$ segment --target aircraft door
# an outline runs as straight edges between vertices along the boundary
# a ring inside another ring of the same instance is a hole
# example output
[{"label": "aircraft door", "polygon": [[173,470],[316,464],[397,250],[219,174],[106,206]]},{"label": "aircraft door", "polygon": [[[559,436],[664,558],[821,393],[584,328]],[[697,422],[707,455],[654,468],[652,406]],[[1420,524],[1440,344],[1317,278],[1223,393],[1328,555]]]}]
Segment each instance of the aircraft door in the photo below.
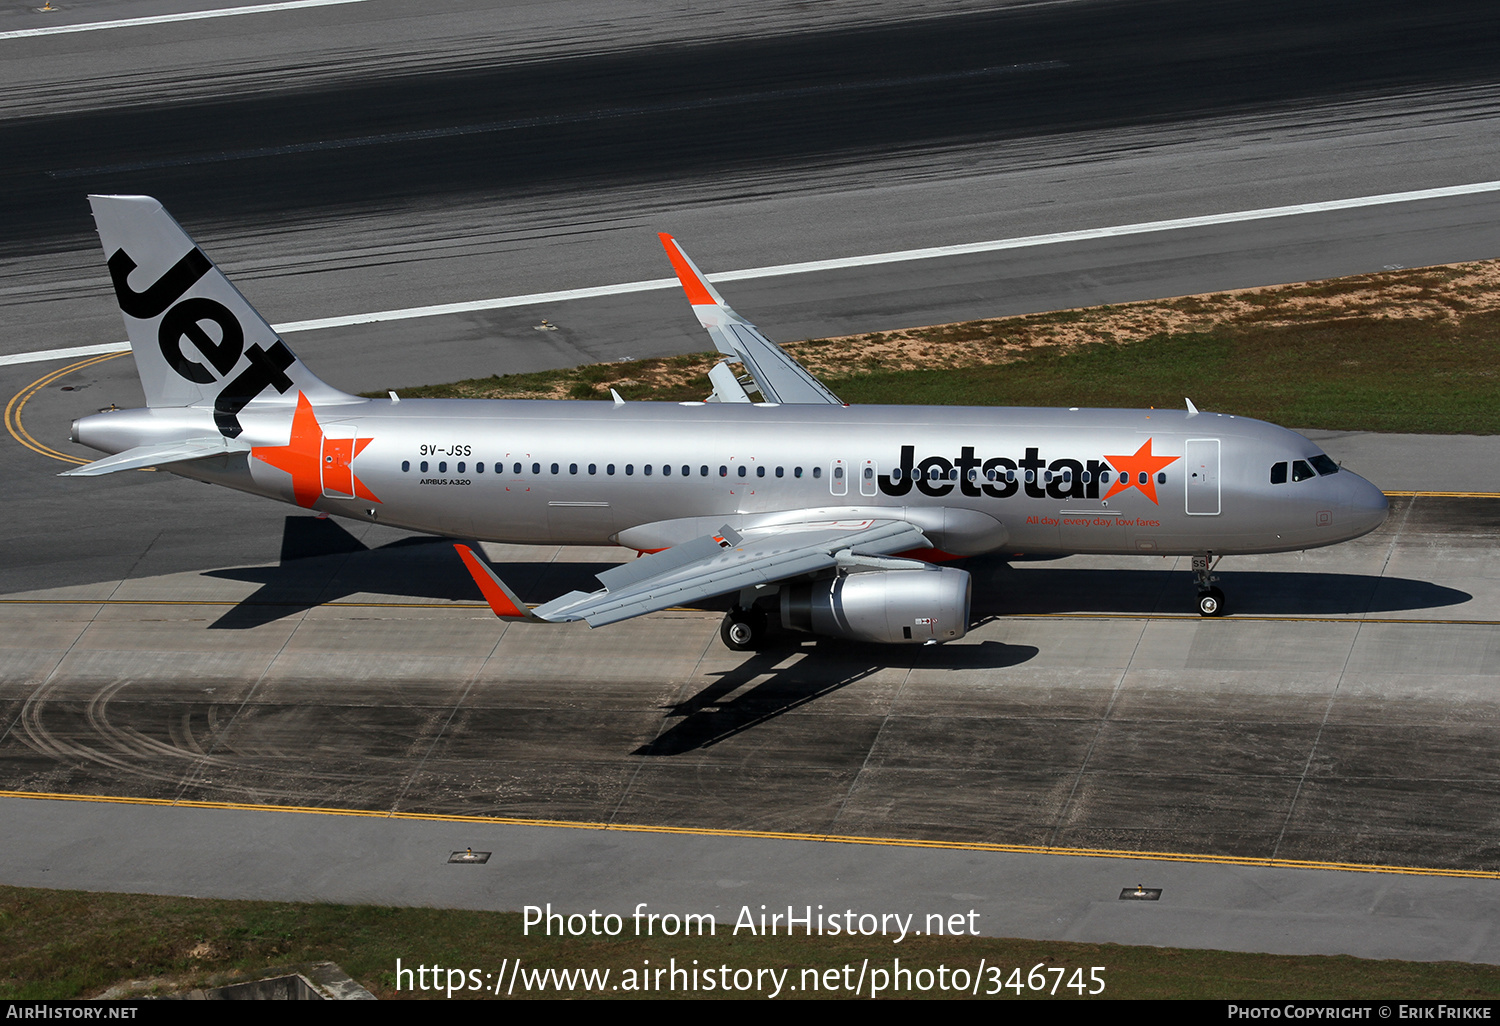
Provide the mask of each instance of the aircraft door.
[{"label": "aircraft door", "polygon": [[861,465],[859,483],[861,496],[873,496],[877,494],[878,462],[870,460],[864,460]]},{"label": "aircraft door", "polygon": [[329,424],[323,427],[323,438],[321,454],[321,474],[323,496],[346,499],[354,497],[354,478],[352,462],[356,452],[356,431],[352,425]]},{"label": "aircraft door", "polygon": [[1185,444],[1184,469],[1186,477],[1186,513],[1190,515],[1218,515],[1221,511],[1220,439],[1188,439]]}]

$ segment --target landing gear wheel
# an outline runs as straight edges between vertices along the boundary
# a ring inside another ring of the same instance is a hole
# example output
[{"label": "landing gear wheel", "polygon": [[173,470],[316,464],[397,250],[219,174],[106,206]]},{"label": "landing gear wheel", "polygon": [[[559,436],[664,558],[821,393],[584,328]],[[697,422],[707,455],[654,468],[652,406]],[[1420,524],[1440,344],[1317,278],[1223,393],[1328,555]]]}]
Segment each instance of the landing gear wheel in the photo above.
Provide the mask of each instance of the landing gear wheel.
[{"label": "landing gear wheel", "polygon": [[757,651],[763,646],[767,632],[767,619],[763,613],[736,609],[727,614],[721,624],[721,638],[726,647],[733,651]]},{"label": "landing gear wheel", "polygon": [[1197,602],[1199,614],[1206,617],[1216,617],[1224,615],[1224,593],[1217,587],[1213,587],[1199,592]]}]

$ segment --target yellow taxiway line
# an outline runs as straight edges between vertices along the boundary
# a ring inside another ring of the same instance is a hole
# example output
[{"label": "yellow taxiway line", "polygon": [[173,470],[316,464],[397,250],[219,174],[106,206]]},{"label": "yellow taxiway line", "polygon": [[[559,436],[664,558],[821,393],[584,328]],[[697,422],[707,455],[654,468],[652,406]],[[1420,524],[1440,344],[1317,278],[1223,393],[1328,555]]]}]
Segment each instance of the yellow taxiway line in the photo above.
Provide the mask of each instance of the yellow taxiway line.
[{"label": "yellow taxiway line", "polygon": [[1309,869],[1474,879],[1500,879],[1500,872],[1493,871],[1250,857],[1208,854],[1076,848],[900,838],[629,824],[432,813],[418,813],[242,803],[141,798],[0,790],[0,798],[69,801],[234,811],[271,812],[490,825],[596,830],[712,837],[800,841],[1009,854],[1026,854],[1158,861],[1271,868]]},{"label": "yellow taxiway line", "polygon": [[63,453],[39,442],[23,427],[22,412],[25,406],[35,394],[54,381],[75,371],[118,357],[124,353],[109,353],[87,358],[50,372],[21,389],[7,404],[4,414],[5,426],[9,433],[25,447],[42,455],[75,465],[87,464],[90,460]]}]

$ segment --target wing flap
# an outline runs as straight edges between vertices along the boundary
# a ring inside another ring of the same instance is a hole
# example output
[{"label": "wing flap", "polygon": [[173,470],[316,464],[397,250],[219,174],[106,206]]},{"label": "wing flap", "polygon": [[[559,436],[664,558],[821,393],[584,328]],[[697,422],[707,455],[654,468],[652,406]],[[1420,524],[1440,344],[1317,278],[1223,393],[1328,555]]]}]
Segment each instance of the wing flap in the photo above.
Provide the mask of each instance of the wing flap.
[{"label": "wing flap", "polygon": [[713,387],[713,396],[711,400],[723,403],[750,403],[751,400],[727,362],[718,362],[710,369],[709,377]]}]

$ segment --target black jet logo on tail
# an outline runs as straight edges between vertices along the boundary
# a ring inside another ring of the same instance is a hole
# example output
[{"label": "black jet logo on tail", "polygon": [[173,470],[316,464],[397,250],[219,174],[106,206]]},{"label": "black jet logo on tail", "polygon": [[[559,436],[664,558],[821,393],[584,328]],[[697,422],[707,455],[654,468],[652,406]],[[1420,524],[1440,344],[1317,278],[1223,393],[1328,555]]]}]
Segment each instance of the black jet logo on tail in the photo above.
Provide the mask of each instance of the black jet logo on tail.
[{"label": "black jet logo on tail", "polygon": [[[279,339],[268,350],[256,343],[245,350],[243,326],[227,306],[206,297],[181,298],[213,265],[196,246],[143,291],[132,290],[127,278],[139,265],[121,248],[108,258],[108,268],[120,307],[126,315],[146,321],[161,315],[157,338],[163,356],[176,374],[196,384],[207,385],[227,377],[245,355],[250,365],[220,389],[215,399],[215,422],[224,437],[234,438],[243,432],[237,414],[269,386],[283,394],[294,386],[286,371],[297,359]],[[195,360],[186,353],[183,341],[187,340],[208,365]],[[218,342],[204,326],[208,322],[218,327]]]}]

